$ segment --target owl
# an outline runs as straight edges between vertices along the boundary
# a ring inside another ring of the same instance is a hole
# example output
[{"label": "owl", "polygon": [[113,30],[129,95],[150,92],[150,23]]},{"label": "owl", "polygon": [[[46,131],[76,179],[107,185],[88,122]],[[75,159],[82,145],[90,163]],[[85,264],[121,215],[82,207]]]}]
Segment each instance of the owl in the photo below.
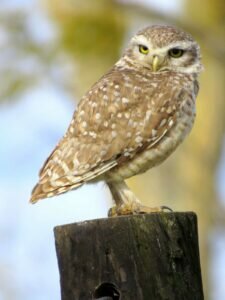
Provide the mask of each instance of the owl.
[{"label": "owl", "polygon": [[90,88],[82,98],[74,114],[71,122],[64,136],[47,159],[39,174],[39,181],[32,191],[31,202],[34,203],[40,199],[54,196],[75,189],[88,182],[105,181],[111,192],[116,205],[109,210],[109,216],[128,214],[145,213],[163,210],[163,207],[148,207],[141,204],[141,203],[125,183],[125,179],[144,172],[151,168],[160,164],[173,152],[189,133],[193,125],[195,117],[195,102],[199,87],[198,82],[198,76],[202,68],[199,46],[190,34],[171,26],[154,25],[140,30],[131,40],[118,62]]}]

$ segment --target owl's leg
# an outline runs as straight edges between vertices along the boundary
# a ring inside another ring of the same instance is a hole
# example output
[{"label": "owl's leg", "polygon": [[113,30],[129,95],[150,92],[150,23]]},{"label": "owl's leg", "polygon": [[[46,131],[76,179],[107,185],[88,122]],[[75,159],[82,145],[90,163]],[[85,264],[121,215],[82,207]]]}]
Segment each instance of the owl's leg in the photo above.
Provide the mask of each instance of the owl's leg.
[{"label": "owl's leg", "polygon": [[108,215],[109,216],[127,215],[134,214],[140,214],[147,213],[158,212],[166,210],[172,210],[167,207],[163,206],[159,207],[150,207],[142,205],[138,198],[135,195],[129,188],[124,181],[121,182],[107,182],[108,185],[113,197],[116,204],[117,205],[113,207],[109,210]]}]

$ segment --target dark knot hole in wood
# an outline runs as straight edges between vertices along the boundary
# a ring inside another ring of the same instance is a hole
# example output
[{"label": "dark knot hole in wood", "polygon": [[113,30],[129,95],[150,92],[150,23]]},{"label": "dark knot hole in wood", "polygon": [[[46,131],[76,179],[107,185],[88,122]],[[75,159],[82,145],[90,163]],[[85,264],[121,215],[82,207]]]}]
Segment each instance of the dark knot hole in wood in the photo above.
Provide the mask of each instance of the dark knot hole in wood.
[{"label": "dark knot hole in wood", "polygon": [[95,290],[93,295],[93,299],[106,299],[119,300],[120,298],[120,294],[119,290],[116,286],[115,284],[108,282],[103,282],[105,283],[101,283]]}]

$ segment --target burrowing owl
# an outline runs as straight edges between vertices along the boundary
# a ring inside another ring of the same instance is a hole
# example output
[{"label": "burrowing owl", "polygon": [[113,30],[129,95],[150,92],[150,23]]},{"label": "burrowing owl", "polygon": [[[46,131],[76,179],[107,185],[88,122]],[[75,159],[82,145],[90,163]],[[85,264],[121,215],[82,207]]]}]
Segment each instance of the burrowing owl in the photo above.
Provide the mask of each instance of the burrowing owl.
[{"label": "burrowing owl", "polygon": [[197,77],[202,68],[200,60],[200,50],[198,45],[189,34],[171,26],[150,26],[140,31],[133,37],[124,53],[117,63],[98,81],[91,88],[82,98],[66,133],[48,158],[41,170],[38,184],[33,189],[31,200],[32,204],[40,199],[57,195],[79,187],[86,182],[103,180],[108,184],[117,206],[111,210],[111,214],[124,214],[154,211],[158,209],[143,207],[137,198],[127,186],[124,180],[134,175],[142,173],[165,160],[177,147],[191,130],[195,117],[195,101],[198,91],[198,84]]}]

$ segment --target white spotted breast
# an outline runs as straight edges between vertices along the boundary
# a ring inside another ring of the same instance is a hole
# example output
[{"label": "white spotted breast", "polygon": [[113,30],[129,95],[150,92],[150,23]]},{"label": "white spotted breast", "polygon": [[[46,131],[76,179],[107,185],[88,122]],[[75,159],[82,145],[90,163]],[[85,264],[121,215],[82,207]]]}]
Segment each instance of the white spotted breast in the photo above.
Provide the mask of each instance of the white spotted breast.
[{"label": "white spotted breast", "polygon": [[163,162],[179,145],[183,141],[187,135],[191,130],[194,122],[195,116],[195,99],[196,95],[195,90],[195,82],[193,82],[193,93],[186,92],[182,94],[183,98],[180,104],[179,109],[176,113],[176,121],[172,127],[166,133],[159,142],[152,147],[148,148],[148,147],[143,151],[136,154],[130,161],[126,161],[125,163],[118,166],[111,170],[107,174],[107,181],[120,181],[138,174],[142,173],[155,166]]}]

